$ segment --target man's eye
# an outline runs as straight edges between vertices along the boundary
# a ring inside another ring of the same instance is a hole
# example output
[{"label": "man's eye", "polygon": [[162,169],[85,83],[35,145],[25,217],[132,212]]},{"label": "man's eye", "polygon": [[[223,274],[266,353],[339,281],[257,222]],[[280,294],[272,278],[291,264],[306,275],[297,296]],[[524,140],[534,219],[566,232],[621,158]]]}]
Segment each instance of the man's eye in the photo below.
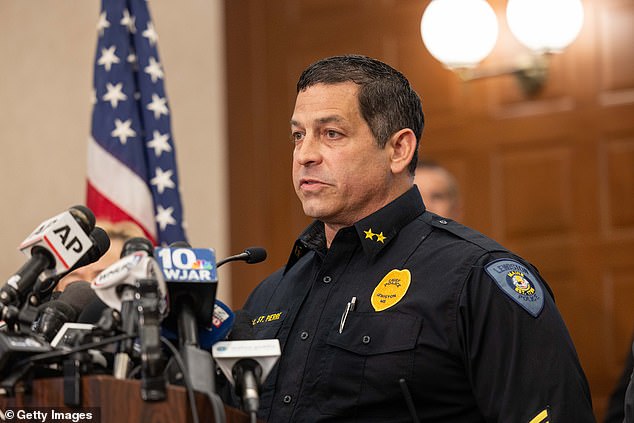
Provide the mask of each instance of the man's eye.
[{"label": "man's eye", "polygon": [[300,141],[303,137],[304,136],[303,133],[299,132],[295,131],[297,132],[292,132],[291,136],[291,140],[294,142]]},{"label": "man's eye", "polygon": [[341,137],[341,133],[338,132],[334,130],[327,130],[326,133],[326,137],[329,138],[333,139]]}]

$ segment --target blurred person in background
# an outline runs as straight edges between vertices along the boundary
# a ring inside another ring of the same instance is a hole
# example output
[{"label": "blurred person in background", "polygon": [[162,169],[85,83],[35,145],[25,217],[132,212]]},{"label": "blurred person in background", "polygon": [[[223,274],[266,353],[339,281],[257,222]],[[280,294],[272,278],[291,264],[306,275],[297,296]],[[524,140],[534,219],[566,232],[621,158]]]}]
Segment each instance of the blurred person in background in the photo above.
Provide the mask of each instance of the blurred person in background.
[{"label": "blurred person in background", "polygon": [[417,166],[414,181],[418,187],[427,210],[447,218],[458,221],[462,220],[463,212],[463,206],[459,188],[455,177],[443,166],[431,160],[420,160]]}]

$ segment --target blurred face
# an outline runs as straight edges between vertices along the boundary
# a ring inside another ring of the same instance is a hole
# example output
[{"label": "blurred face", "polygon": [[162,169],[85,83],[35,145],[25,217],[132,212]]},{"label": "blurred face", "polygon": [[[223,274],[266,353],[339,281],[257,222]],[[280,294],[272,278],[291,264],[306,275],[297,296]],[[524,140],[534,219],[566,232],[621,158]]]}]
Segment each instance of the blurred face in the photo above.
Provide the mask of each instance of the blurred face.
[{"label": "blurred face", "polygon": [[109,248],[105,254],[97,261],[89,265],[77,269],[70,273],[60,280],[55,290],[62,290],[69,284],[76,281],[86,281],[90,282],[106,268],[118,260],[119,260],[124,241],[119,238],[113,238]]},{"label": "blurred face", "polygon": [[442,216],[458,221],[461,217],[461,208],[456,193],[452,190],[450,178],[442,169],[424,168],[420,168],[416,170],[414,183],[418,186],[427,210]]},{"label": "blurred face", "polygon": [[361,116],[357,98],[358,86],[351,82],[335,84],[316,84],[298,94],[291,122],[291,131],[294,144],[293,161],[293,183],[306,215],[324,222],[328,228],[336,230],[342,227],[349,226],[387,204],[393,195],[390,191],[391,179],[389,148],[380,149],[367,123]]}]

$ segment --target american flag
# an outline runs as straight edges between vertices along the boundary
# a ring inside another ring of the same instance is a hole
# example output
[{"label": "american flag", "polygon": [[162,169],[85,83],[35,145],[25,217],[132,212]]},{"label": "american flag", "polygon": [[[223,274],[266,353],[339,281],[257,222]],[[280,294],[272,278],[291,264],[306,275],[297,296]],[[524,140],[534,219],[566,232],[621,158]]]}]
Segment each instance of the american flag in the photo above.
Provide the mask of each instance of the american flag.
[{"label": "american flag", "polygon": [[183,227],[183,214],[170,121],[170,112],[164,87],[164,74],[157,50],[157,35],[150,16],[146,0],[103,0],[97,26],[98,38],[94,69],[94,105],[88,151],[87,176],[87,205],[98,217],[113,221],[130,220],[141,226],[148,237],[156,244],[168,244],[186,239]]}]

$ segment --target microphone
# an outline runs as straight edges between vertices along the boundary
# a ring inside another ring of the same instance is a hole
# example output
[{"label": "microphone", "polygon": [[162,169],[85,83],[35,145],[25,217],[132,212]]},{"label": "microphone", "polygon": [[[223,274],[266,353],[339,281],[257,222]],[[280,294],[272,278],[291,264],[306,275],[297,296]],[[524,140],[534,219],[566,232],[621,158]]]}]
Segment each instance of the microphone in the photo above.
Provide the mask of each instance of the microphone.
[{"label": "microphone", "polygon": [[38,288],[37,281],[34,290],[40,297],[55,287],[63,277],[64,277],[75,270],[93,263],[99,260],[108,250],[110,246],[110,240],[105,230],[97,226],[96,225],[89,236],[93,244],[88,250],[69,270],[48,278],[43,281]]},{"label": "microphone", "polygon": [[281,355],[279,339],[254,340],[252,317],[245,310],[237,310],[234,325],[229,337],[230,341],[222,341],[215,344],[212,349],[213,357],[226,378],[234,385],[236,394],[242,399],[243,410],[254,417],[259,407],[259,388]]},{"label": "microphone", "polygon": [[103,302],[99,297],[97,297],[85,307],[79,315],[77,319],[77,323],[82,323],[96,325],[102,316],[104,311],[108,309],[108,305]]},{"label": "microphone", "polygon": [[162,271],[157,262],[148,252],[153,250],[150,241],[144,238],[138,237],[126,241],[122,249],[122,258],[105,269],[94,279],[91,286],[101,301],[111,308],[121,311],[123,302],[127,301],[132,299],[137,286],[136,281],[142,279],[155,279],[158,284],[160,293],[163,299],[161,307],[161,314],[166,314],[168,306],[167,299],[167,288]]},{"label": "microphone", "polygon": [[60,278],[73,271],[81,267],[83,267],[93,263],[100,259],[108,250],[110,247],[110,239],[106,231],[100,227],[95,226],[89,236],[89,237],[93,244],[83,256],[67,271],[62,274],[55,276]]},{"label": "microphone", "polygon": [[8,278],[7,282],[0,290],[0,303],[4,306],[14,305],[18,306],[23,303],[26,295],[30,292],[39,276],[50,277],[69,270],[94,245],[88,234],[94,229],[95,221],[93,213],[85,206],[74,206],[68,210],[43,222],[20,244],[19,248],[28,258],[27,262],[13,275]]},{"label": "microphone", "polygon": [[247,264],[253,264],[258,263],[264,261],[267,257],[267,253],[265,249],[261,247],[250,247],[246,249],[245,248],[244,252],[236,255],[230,256],[222,260],[217,263],[217,267],[221,266],[228,262],[235,261],[246,261]]},{"label": "microphone", "polygon": [[[80,323],[96,324],[102,316],[104,311],[109,308],[107,304],[99,298],[96,298],[83,309],[77,320]],[[150,241],[141,237],[136,238],[131,238],[125,241],[120,254],[120,257],[124,257],[136,251],[146,251],[150,256],[153,248]],[[116,309],[119,310],[118,302]]]},{"label": "microphone", "polygon": [[215,253],[213,249],[197,248],[192,248],[186,243],[173,243],[170,247],[159,247],[154,250],[167,286],[172,312],[168,315],[164,323],[165,327],[171,330],[175,330],[177,326],[181,343],[199,346],[198,331],[198,326],[209,327],[212,321],[216,291],[218,281],[215,262]]},{"label": "microphone", "polygon": [[68,285],[59,298],[43,304],[39,309],[39,314],[32,327],[34,333],[42,335],[45,340],[49,342],[54,338],[64,324],[70,322],[76,322],[78,316],[86,306],[97,298],[96,293],[92,290],[89,282],[81,281],[75,281]]},{"label": "microphone", "polygon": [[[234,322],[235,316],[234,312],[224,303],[217,299],[214,304],[212,320],[210,326],[198,326],[198,336],[200,348],[204,350],[211,350],[212,346],[217,342],[226,339],[232,328]],[[162,333],[167,339],[174,340],[178,340],[177,333],[163,325]]]},{"label": "microphone", "polygon": [[[140,237],[127,240],[122,249],[123,257],[100,273],[93,282],[91,286],[98,296],[108,307],[120,311],[122,331],[133,335],[138,327],[139,310],[137,296],[141,297],[140,288],[149,293],[154,291],[156,316],[151,319],[161,320],[166,314],[168,309],[167,298],[167,290],[161,269],[150,254],[153,248],[149,240]],[[114,372],[115,378],[122,379],[126,377],[130,359],[129,354],[132,348],[132,343],[129,339],[119,344],[119,352],[115,355]],[[145,299],[139,298],[141,302]]]},{"label": "microphone", "polygon": [[194,390],[203,392],[219,404],[220,400],[215,391],[214,379],[210,377],[214,372],[214,366],[210,352],[200,348],[199,325],[206,328],[212,323],[217,281],[215,253],[213,249],[190,248],[188,243],[181,242],[166,248],[160,247],[155,249],[155,254],[159,261],[168,287],[172,312],[167,317],[164,323],[164,328],[178,332],[179,350],[185,365],[185,371]]}]

